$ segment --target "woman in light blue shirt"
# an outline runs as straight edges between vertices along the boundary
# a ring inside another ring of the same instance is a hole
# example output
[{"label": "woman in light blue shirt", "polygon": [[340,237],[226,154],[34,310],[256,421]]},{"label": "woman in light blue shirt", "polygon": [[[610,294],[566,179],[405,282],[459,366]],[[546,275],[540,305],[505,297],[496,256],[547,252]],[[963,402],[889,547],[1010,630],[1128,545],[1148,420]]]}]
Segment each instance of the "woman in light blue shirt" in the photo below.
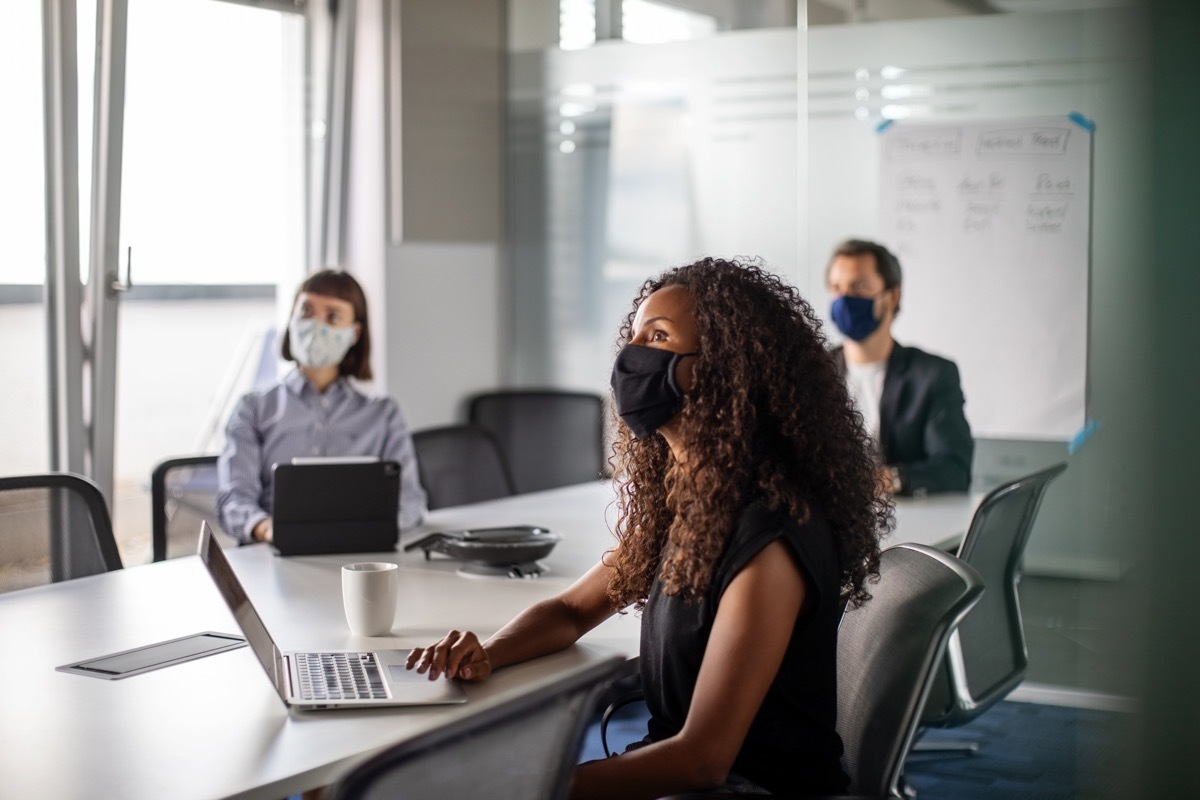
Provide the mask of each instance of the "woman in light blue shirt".
[{"label": "woman in light blue shirt", "polygon": [[227,425],[225,449],[218,461],[217,511],[221,526],[242,543],[272,540],[273,466],[301,456],[373,456],[399,463],[401,470],[399,525],[404,529],[420,523],[427,510],[426,495],[420,484],[410,429],[397,403],[389,397],[369,397],[357,389],[348,379],[370,380],[370,336],[365,295],[357,281],[346,272],[327,270],[311,274],[297,290],[291,319],[282,340],[282,357],[298,364],[278,385],[243,396]]}]

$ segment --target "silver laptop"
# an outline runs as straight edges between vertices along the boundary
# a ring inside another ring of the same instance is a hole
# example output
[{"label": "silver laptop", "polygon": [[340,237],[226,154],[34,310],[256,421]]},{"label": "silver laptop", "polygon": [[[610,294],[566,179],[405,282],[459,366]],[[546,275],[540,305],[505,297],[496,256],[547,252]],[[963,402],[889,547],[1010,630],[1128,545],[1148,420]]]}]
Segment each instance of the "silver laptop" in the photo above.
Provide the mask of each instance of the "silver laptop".
[{"label": "silver laptop", "polygon": [[283,701],[287,706],[308,710],[373,706],[399,706],[461,703],[467,701],[463,689],[454,681],[442,679],[430,681],[428,676],[406,669],[407,650],[281,652],[267,630],[207,524],[202,522],[199,555],[255,654]]}]

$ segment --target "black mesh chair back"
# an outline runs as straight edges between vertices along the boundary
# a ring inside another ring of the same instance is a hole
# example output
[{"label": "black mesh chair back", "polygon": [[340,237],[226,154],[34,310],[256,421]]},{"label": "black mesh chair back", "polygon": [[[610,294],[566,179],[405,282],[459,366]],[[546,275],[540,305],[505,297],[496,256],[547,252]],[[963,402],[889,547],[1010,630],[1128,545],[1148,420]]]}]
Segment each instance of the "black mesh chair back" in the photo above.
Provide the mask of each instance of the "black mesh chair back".
[{"label": "black mesh chair back", "polygon": [[153,470],[151,482],[152,548],[154,561],[162,561],[169,558],[196,554],[201,521],[206,521],[225,546],[232,542],[218,524],[215,503],[218,487],[216,454],[173,458],[162,461]]},{"label": "black mesh chair back", "polygon": [[486,430],[472,425],[456,425],[423,430],[413,433],[413,441],[421,483],[427,494],[428,509],[433,509],[483,501],[514,494],[512,483],[497,442]]},{"label": "black mesh chair back", "polygon": [[847,610],[839,627],[838,656],[838,730],[844,745],[843,765],[850,778],[850,789],[853,794],[899,798],[898,786],[904,759],[913,740],[925,700],[953,629],[984,592],[982,578],[969,566],[941,550],[913,544],[901,544],[881,553],[879,582],[870,586],[873,598],[860,608]]},{"label": "black mesh chair back", "polygon": [[605,685],[628,669],[626,659],[613,657],[556,681],[537,692],[520,696],[388,749],[351,770],[331,787],[329,800],[400,800],[404,798],[443,798],[487,797],[496,800],[550,800],[567,797],[572,771],[578,759],[586,729],[597,698]]},{"label": "black mesh chair back", "polygon": [[122,567],[106,502],[99,488],[87,478],[69,473],[48,474],[0,478],[0,591],[9,591],[116,570]]},{"label": "black mesh chair back", "polygon": [[605,472],[603,445],[603,398],[594,394],[546,390],[542,391],[502,391],[476,395],[469,401],[469,421],[489,431],[496,437],[511,473],[514,487],[518,493],[532,492],[599,479]]},{"label": "black mesh chair back", "polygon": [[951,640],[945,660],[927,704],[922,725],[947,728],[965,724],[1008,695],[1024,678],[1028,660],[1018,592],[1024,550],[1048,485],[1065,471],[1067,464],[1059,464],[1001,486],[989,493],[978,507],[957,554],[960,559],[972,565],[982,576],[990,591],[963,622]]}]

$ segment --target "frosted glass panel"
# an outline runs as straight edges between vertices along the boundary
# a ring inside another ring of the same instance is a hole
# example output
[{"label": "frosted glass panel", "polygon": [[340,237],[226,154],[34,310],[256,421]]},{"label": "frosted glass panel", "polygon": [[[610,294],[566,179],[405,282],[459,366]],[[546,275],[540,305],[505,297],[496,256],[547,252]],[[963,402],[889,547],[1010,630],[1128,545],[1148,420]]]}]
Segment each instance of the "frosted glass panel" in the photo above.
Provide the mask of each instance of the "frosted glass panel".
[{"label": "frosted glass panel", "polygon": [[[1081,113],[1096,120],[1092,253],[1091,313],[1118,315],[1130,283],[1119,270],[1145,246],[1127,212],[1130,195],[1144,190],[1138,158],[1145,107],[1138,16],[1125,9],[1069,13],[1015,14],[810,28],[807,32],[808,185],[797,186],[797,67],[803,51],[794,29],[725,33],[701,41],[645,46],[606,42],[583,51],[517,54],[511,61],[509,207],[513,273],[514,349],[508,377],[517,383],[604,388],[614,332],[637,284],[660,269],[704,254],[760,256],[795,283],[819,310],[829,306],[822,273],[832,245],[848,236],[881,237],[879,123],[939,124]],[[896,338],[958,359],[965,375],[989,365],[921,339],[909,315],[900,314]],[[1111,352],[1122,333],[1115,325],[1092,325],[1088,341],[1094,352]],[[1091,388],[1118,387],[1106,364],[1089,363]],[[807,242],[798,244],[798,194],[807,193]],[[976,292],[931,302],[977,302]]]},{"label": "frosted glass panel", "polygon": [[794,279],[797,275],[797,163],[796,32],[776,30],[725,33],[701,41],[651,45],[607,43],[585,50],[516,54],[510,61],[509,190],[508,213],[513,272],[514,348],[510,372],[511,382],[606,390],[617,328],[641,282],[666,268],[706,255],[762,257],[770,267]]},{"label": "frosted glass panel", "polygon": [[[1123,453],[1143,435],[1137,410],[1149,368],[1144,357],[1149,306],[1143,265],[1152,249],[1143,224],[1152,199],[1146,176],[1146,33],[1143,15],[1129,8],[808,27],[803,40],[794,29],[728,33],[695,42],[648,46],[606,43],[572,53],[520,53],[510,59],[509,199],[513,324],[507,379],[515,383],[605,388],[617,324],[642,276],[702,254],[759,254],[795,283],[818,310],[828,310],[823,271],[832,245],[848,236],[881,237],[879,123],[942,124],[1081,113],[1098,124],[1092,147],[1091,260],[1087,304],[1087,399],[1090,415],[1104,421],[1103,431],[1077,455],[1057,495],[1048,499],[1025,564],[1109,565],[1124,557],[1121,534],[1137,527],[1139,487],[1127,475]],[[988,440],[976,449],[975,486],[983,489],[1067,457],[1065,442],[1022,443]],[[797,125],[797,64],[806,62],[807,130]],[[648,210],[660,230],[652,241],[621,221]],[[911,329],[905,312],[898,318],[897,339],[935,350]],[[627,171],[669,148],[680,149],[651,166],[642,185]],[[1109,487],[1104,502],[1080,505],[1078,486]],[[987,303],[985,293],[971,291],[946,303]],[[968,372],[979,367],[964,353],[948,352]],[[807,136],[806,164],[797,163],[797,137]],[[805,242],[795,216],[804,208]],[[967,415],[972,415],[972,388],[967,385]],[[686,224],[679,222],[680,197],[686,209]]]},{"label": "frosted glass panel", "polygon": [[[1048,496],[1025,554],[1025,569],[1063,574],[1114,575],[1130,557],[1129,531],[1144,527],[1144,509],[1133,499],[1144,495],[1143,477],[1129,468],[1129,454],[1145,434],[1140,402],[1147,382],[1147,282],[1143,266],[1153,245],[1147,240],[1146,214],[1152,200],[1146,177],[1147,118],[1145,19],[1136,9],[1109,9],[1064,13],[999,14],[981,17],[809,28],[807,43],[809,62],[809,240],[805,246],[806,286],[820,309],[828,310],[823,273],[832,246],[845,236],[885,237],[880,221],[881,149],[876,127],[883,119],[898,119],[896,126],[947,125],[1081,113],[1097,123],[1092,149],[1090,249],[1086,326],[1086,365],[1076,352],[1062,374],[1086,368],[1087,410],[1103,427],[1083,449],[1070,456],[1065,441],[1024,442],[990,439],[977,442],[973,481],[976,488],[988,488],[1062,459],[1072,463],[1065,479]],[[960,315],[985,306],[993,299],[979,284],[951,296],[940,291],[948,287],[921,283],[916,261],[907,264],[905,304],[895,329],[896,339],[956,358],[964,375],[967,418],[973,423],[984,398],[970,376],[994,366],[952,343],[924,341],[915,317],[951,307]],[[1020,288],[1040,299],[1042,286],[1022,281]],[[1009,378],[1018,387],[1032,378],[1022,373]],[[975,263],[977,252],[962,252],[963,264]],[[1008,344],[1003,330],[995,330],[995,345]]]}]

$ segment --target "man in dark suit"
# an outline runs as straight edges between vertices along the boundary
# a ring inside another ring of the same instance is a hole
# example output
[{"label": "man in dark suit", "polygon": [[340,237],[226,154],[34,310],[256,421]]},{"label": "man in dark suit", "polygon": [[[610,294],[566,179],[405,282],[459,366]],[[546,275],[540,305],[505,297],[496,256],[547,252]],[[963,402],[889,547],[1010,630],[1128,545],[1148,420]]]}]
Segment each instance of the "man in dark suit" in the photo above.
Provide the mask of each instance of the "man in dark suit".
[{"label": "man in dark suit", "polygon": [[827,284],[833,299],[831,318],[846,338],[845,345],[835,350],[845,370],[848,386],[867,428],[879,445],[884,467],[883,483],[895,493],[909,495],[941,491],[967,491],[970,485],[973,441],[964,412],[964,400],[958,369],[952,361],[895,342],[890,330],[901,303],[901,269],[897,258],[886,248],[874,242],[850,239],[837,246],[827,268]]}]

